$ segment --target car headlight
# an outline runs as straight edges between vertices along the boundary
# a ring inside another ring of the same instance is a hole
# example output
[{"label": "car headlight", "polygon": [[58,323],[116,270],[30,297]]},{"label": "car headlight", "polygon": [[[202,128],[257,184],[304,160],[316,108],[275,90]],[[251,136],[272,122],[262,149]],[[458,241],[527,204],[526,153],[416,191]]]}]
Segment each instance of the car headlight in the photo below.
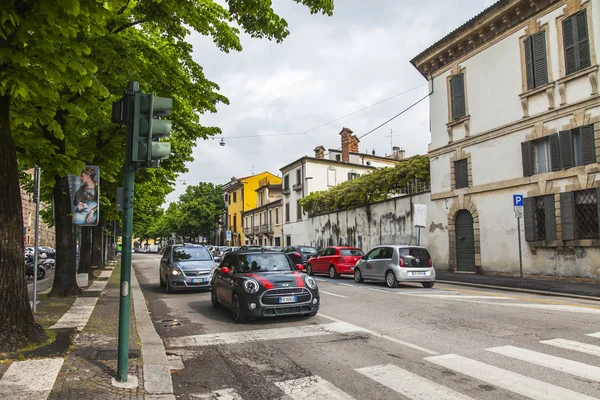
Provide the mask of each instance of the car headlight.
[{"label": "car headlight", "polygon": [[247,279],[243,284],[245,290],[249,293],[256,293],[259,289],[259,285],[257,281],[253,279]]},{"label": "car headlight", "polygon": [[306,285],[311,289],[316,289],[317,285],[316,281],[311,277],[310,276],[306,276],[305,279]]},{"label": "car headlight", "polygon": [[176,268],[172,269],[171,273],[172,275],[177,276],[182,275],[182,271],[178,269],[174,269]]}]

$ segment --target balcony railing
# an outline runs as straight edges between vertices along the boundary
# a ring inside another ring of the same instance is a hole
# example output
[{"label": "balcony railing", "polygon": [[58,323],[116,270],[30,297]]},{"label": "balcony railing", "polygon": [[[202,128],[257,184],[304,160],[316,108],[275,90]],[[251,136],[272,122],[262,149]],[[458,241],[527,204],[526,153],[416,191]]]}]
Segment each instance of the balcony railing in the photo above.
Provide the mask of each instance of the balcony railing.
[{"label": "balcony railing", "polygon": [[302,184],[300,183],[296,184],[295,183],[292,187],[293,190],[296,191],[301,191],[302,189]]},{"label": "balcony railing", "polygon": [[244,230],[244,234],[247,236],[252,234],[252,229],[249,227],[245,227]]},{"label": "balcony railing", "polygon": [[260,233],[260,230],[258,225],[256,226],[254,226],[253,229],[253,233],[256,234]]},{"label": "balcony railing", "polygon": [[282,194],[285,195],[289,195],[290,193],[290,188],[288,187],[284,187],[282,190]]}]

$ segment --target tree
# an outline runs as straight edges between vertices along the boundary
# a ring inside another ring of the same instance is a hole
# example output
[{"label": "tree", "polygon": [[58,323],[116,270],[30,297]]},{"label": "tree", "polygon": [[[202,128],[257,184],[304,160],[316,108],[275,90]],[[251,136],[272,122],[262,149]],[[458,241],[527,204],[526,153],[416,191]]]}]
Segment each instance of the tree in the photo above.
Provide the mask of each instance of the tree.
[{"label": "tree", "polygon": [[179,233],[181,236],[196,237],[203,236],[208,237],[210,232],[215,230],[225,210],[226,206],[222,194],[220,186],[204,182],[200,182],[197,186],[187,186],[185,193],[180,196],[178,205],[181,211],[181,224]]}]

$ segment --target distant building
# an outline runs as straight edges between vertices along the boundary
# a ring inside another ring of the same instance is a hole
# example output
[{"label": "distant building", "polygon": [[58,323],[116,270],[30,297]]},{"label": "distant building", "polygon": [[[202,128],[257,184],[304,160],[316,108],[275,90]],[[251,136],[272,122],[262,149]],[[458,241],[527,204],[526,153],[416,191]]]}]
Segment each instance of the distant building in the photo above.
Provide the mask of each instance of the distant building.
[{"label": "distant building", "polygon": [[[32,194],[27,192],[21,187],[22,212],[24,229],[24,242],[26,247],[31,247],[35,246],[35,209],[36,209]],[[44,223],[40,216],[39,223],[38,246],[55,247],[55,238],[54,227],[51,227]],[[45,203],[40,201],[40,212],[49,206]],[[33,175],[33,170],[27,172]]]},{"label": "distant building", "polygon": [[282,205],[282,184],[272,184],[268,178],[265,178],[259,182],[259,186],[256,190],[258,198],[256,207],[242,213],[244,226],[245,243],[249,244],[269,246],[281,246],[282,240],[282,217],[281,213]]}]

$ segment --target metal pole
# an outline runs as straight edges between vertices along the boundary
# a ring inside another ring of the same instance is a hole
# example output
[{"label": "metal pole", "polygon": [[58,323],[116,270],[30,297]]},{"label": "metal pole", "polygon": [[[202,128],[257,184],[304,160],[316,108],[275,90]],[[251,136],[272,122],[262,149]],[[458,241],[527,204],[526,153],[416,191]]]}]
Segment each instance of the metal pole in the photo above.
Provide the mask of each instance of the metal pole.
[{"label": "metal pole", "polygon": [[420,246],[420,231],[421,227],[419,225],[418,230],[418,244],[416,245]]},{"label": "metal pole", "polygon": [[128,363],[130,312],[130,290],[131,268],[132,235],[135,168],[131,161],[131,153],[133,145],[132,141],[133,137],[133,125],[131,122],[132,111],[130,106],[133,105],[135,92],[139,91],[139,86],[136,81],[129,82],[125,97],[125,102],[129,104],[127,120],[129,121],[127,128],[126,159],[124,166],[124,200],[123,223],[121,269],[121,285],[119,311],[118,352],[117,379],[120,382],[127,382],[128,376]]},{"label": "metal pole", "polygon": [[39,222],[39,202],[40,180],[40,173],[38,165],[35,165],[34,172],[34,190],[35,212],[35,219],[34,248],[34,252],[33,291],[33,304],[32,302],[33,313],[36,313],[37,293],[37,286],[38,264],[38,256]]},{"label": "metal pole", "polygon": [[520,280],[522,286],[523,284],[523,273],[522,254],[521,234],[520,227],[520,217],[517,217],[518,234],[519,250],[519,254],[520,274]]}]

